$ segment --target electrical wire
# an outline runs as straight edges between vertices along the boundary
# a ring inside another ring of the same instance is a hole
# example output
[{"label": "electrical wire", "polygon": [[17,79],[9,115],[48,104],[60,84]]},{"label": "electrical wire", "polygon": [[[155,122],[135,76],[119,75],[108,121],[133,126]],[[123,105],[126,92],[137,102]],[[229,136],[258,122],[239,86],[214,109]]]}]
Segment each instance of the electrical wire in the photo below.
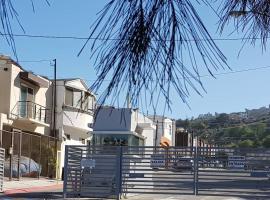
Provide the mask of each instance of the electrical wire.
[{"label": "electrical wire", "polygon": [[[4,34],[4,33],[0,35],[4,36],[19,37],[34,38],[53,39],[64,39],[83,40],[95,40],[106,41],[110,40],[115,41],[121,40],[117,38],[108,38],[92,37],[87,37],[69,36],[65,36],[47,35],[42,35],[24,34]],[[258,38],[248,37],[242,37],[238,38],[220,38],[204,39],[200,39],[194,40],[196,39],[192,39],[174,40],[178,42],[189,41],[195,41],[193,42],[202,41],[233,41],[256,40],[260,40],[263,38],[257,37]],[[161,41],[159,40],[152,40],[155,41]],[[171,41],[169,40],[163,40],[166,41]],[[269,36],[268,38],[270,38]]]}]

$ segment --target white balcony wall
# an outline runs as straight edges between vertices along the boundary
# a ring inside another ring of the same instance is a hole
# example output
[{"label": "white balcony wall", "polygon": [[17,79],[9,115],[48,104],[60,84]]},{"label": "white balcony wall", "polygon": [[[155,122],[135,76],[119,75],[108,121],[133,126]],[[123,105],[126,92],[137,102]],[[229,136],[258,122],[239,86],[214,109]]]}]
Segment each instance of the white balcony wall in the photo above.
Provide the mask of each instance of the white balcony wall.
[{"label": "white balcony wall", "polygon": [[86,132],[92,130],[90,127],[90,123],[93,122],[93,116],[88,113],[82,113],[75,111],[70,111],[64,110],[63,113],[63,124],[64,126],[68,126],[76,128]]}]

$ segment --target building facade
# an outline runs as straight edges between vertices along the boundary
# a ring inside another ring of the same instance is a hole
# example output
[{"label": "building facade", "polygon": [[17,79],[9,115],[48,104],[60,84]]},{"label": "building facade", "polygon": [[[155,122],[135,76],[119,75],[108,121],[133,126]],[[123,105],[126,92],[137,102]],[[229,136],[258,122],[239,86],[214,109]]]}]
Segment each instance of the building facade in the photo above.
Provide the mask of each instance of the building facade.
[{"label": "building facade", "polygon": [[57,79],[56,84],[57,89],[56,92],[57,95],[56,100],[56,114],[57,112],[56,121],[56,129],[58,133],[61,145],[61,148],[58,153],[58,166],[60,167],[59,171],[61,171],[64,165],[64,161],[65,145],[85,145],[89,144],[92,136],[92,129],[94,113],[96,102],[95,95],[91,93],[88,89],[88,87],[84,81],[78,78],[74,78],[72,79]]},{"label": "building facade", "polygon": [[[88,87],[84,81],[80,79],[60,79],[56,81],[56,91],[54,85],[54,81],[25,70],[17,63],[7,56],[0,56],[0,82],[3,87],[0,91],[0,131],[1,135],[0,140],[1,147],[5,148],[6,152],[5,161],[5,176],[10,179],[20,179],[23,177],[29,177],[38,178],[41,176],[45,177],[60,178],[64,164],[65,145],[86,145],[90,142],[96,101],[95,95],[88,91]],[[54,95],[56,92],[56,99]]]},{"label": "building facade", "polygon": [[10,179],[15,178],[19,179],[22,177],[37,177],[41,176],[54,177],[55,173],[55,166],[53,160],[56,159],[55,151],[58,147],[56,138],[51,137],[51,98],[52,94],[51,87],[51,83],[48,79],[25,70],[17,63],[7,56],[0,56],[0,82],[2,87],[0,90],[0,117],[1,147],[6,149],[5,162],[5,176]]},{"label": "building facade", "polygon": [[160,146],[158,145],[165,146],[174,146],[175,144],[175,135],[176,125],[175,120],[162,116],[154,115],[156,116],[148,116],[148,118],[152,120],[155,123],[157,132],[156,135],[156,141],[155,146]]},{"label": "building facade", "polygon": [[96,145],[107,145],[136,146],[153,146],[155,142],[155,125],[150,119],[139,113],[138,109],[124,108],[103,107],[98,110],[96,118],[94,123],[93,130],[93,138],[92,142]]}]

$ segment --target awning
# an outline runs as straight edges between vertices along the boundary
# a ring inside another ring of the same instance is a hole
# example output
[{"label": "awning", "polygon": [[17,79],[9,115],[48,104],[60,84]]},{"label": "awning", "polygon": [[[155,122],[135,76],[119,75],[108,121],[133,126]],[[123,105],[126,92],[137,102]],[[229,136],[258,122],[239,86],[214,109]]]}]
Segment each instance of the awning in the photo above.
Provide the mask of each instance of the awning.
[{"label": "awning", "polygon": [[49,81],[44,78],[41,77],[33,74],[34,73],[26,72],[20,72],[20,78],[30,83],[40,87],[48,88],[49,86]]}]

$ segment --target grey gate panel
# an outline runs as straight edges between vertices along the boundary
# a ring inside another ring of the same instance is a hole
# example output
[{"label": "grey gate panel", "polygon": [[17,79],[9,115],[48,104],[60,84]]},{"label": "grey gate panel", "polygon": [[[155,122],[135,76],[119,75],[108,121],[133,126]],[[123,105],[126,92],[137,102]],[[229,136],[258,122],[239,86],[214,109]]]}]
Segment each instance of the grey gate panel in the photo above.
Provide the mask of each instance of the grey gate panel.
[{"label": "grey gate panel", "polygon": [[266,199],[270,197],[270,182],[269,177],[270,173],[269,169],[270,165],[270,151],[269,149],[225,148],[198,148],[198,194],[202,195],[235,196],[245,197],[262,198]]},{"label": "grey gate panel", "polygon": [[65,169],[64,174],[65,178],[64,181],[64,197],[97,197],[102,198],[115,197],[119,195],[120,181],[119,183],[120,158],[119,154],[120,152],[120,147],[106,147],[84,146],[66,146]]},{"label": "grey gate panel", "polygon": [[121,190],[124,195],[129,193],[148,194],[194,194],[194,169],[193,165],[194,161],[192,148],[170,147],[122,147],[122,186]]},{"label": "grey gate panel", "polygon": [[0,189],[1,193],[3,190],[4,174],[4,170],[5,154],[5,149],[1,148],[0,149]]}]

